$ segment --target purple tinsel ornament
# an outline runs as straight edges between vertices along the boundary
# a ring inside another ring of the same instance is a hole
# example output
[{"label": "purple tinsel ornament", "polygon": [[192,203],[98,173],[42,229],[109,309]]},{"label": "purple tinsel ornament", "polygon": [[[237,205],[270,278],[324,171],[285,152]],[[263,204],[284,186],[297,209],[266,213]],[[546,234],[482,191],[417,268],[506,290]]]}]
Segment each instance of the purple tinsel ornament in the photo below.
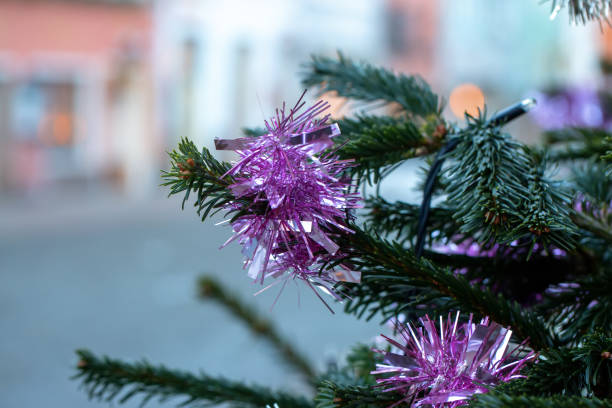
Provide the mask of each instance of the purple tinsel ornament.
[{"label": "purple tinsel ornament", "polygon": [[434,322],[427,316],[420,319],[421,327],[414,328],[409,324],[397,326],[401,343],[385,336],[386,340],[398,349],[397,352],[384,352],[384,364],[377,364],[377,370],[371,373],[385,376],[376,380],[385,392],[396,391],[406,396],[390,407],[406,403],[416,407],[424,406],[437,408],[446,407],[454,407],[466,404],[474,393],[487,393],[487,386],[491,386],[514,379],[524,377],[518,374],[526,362],[535,358],[535,354],[531,352],[521,358],[513,356],[523,344],[519,345],[511,352],[507,352],[512,331],[494,323],[485,318],[478,324],[472,322],[472,314],[467,323],[458,324],[459,311],[453,322],[450,312],[445,323],[440,315],[439,333]]},{"label": "purple tinsel ornament", "polygon": [[[350,190],[355,187],[343,174],[344,170],[353,165],[353,160],[338,160],[333,151],[327,150],[333,147],[332,138],[340,134],[339,126],[328,123],[329,113],[320,119],[314,119],[331,107],[327,102],[320,101],[301,113],[297,113],[304,106],[303,93],[296,105],[287,112],[284,104],[269,121],[265,121],[267,135],[229,140],[215,140],[217,149],[234,150],[239,154],[239,160],[224,176],[232,176],[234,183],[229,187],[237,200],[229,204],[228,208],[241,210],[243,214],[232,223],[234,234],[223,246],[238,238],[246,257],[245,266],[250,277],[263,283],[266,278],[280,278],[285,283],[291,278],[301,279],[311,287],[318,285],[333,293],[331,288],[338,281],[359,281],[359,274],[340,264],[336,269],[321,270],[320,266],[341,256],[340,246],[333,239],[340,235],[354,232],[346,226],[347,210],[359,207],[360,195]],[[245,201],[253,204],[244,205]]]}]

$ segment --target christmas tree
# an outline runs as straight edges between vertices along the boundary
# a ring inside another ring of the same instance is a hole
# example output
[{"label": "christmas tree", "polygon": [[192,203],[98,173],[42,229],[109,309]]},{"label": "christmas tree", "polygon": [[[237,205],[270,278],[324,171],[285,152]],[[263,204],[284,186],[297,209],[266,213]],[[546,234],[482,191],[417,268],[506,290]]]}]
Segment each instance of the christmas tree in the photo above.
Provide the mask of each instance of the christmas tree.
[{"label": "christmas tree", "polygon": [[[307,108],[301,97],[297,104],[280,107],[262,129],[246,129],[244,138],[216,140],[217,150],[234,150],[239,156],[235,163],[220,162],[213,153],[185,139],[171,155],[172,168],[163,175],[171,195],[184,194],[183,205],[192,200],[203,222],[220,211],[234,230],[233,239],[242,245],[248,275],[266,287],[294,282],[303,285],[329,309],[341,302],[345,313],[391,325],[394,333],[384,344],[355,346],[342,366],[319,372],[267,320],[213,279],[204,277],[199,283],[200,294],[223,305],[258,334],[277,347],[282,357],[316,390],[310,398],[201,374],[193,374],[143,362],[132,364],[78,350],[78,375],[91,397],[123,402],[137,395],[147,400],[181,397],[180,406],[191,407],[221,404],[240,407],[456,407],[612,407],[612,136],[603,129],[576,127],[547,131],[542,146],[525,146],[504,131],[504,126],[530,109],[534,102],[528,99],[492,115],[483,110],[460,126],[443,118],[444,101],[422,78],[396,73],[339,55],[335,58],[315,57],[306,65],[303,86],[361,103],[387,107],[387,115],[362,114],[333,121],[323,100]],[[422,176],[423,203],[391,202],[381,197],[375,187],[401,163],[414,158],[426,158],[427,167]],[[606,1],[553,1],[553,13],[568,5],[572,18],[580,22],[606,17],[611,5]],[[561,180],[553,170],[558,166],[572,171]]]}]

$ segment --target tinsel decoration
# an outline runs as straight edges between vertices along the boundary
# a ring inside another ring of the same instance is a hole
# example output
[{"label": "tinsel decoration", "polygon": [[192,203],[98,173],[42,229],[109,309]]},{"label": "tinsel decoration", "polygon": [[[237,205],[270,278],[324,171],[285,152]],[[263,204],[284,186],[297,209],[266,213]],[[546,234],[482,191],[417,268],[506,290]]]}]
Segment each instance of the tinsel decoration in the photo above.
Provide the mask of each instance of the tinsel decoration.
[{"label": "tinsel decoration", "polygon": [[395,391],[404,396],[390,407],[405,403],[415,407],[454,407],[466,404],[473,394],[487,392],[487,387],[521,377],[520,372],[525,363],[535,358],[535,354],[531,352],[521,357],[516,356],[524,344],[517,345],[512,351],[508,352],[512,331],[492,322],[485,318],[479,324],[473,323],[471,314],[468,323],[459,324],[459,311],[453,320],[450,313],[445,323],[440,315],[439,332],[435,323],[427,316],[420,319],[421,326],[413,328],[409,323],[397,325],[399,341],[383,336],[392,345],[397,349],[390,352],[377,351],[384,354],[383,364],[377,364],[377,369],[371,373],[379,376],[377,383],[386,392]]},{"label": "tinsel decoration", "polygon": [[[334,268],[321,268],[342,256],[341,248],[334,240],[340,235],[354,232],[346,225],[350,210],[360,207],[360,197],[351,181],[344,174],[344,170],[353,165],[353,160],[340,160],[336,157],[332,139],[341,133],[337,124],[328,123],[330,115],[315,119],[329,109],[330,104],[322,100],[300,113],[305,104],[303,94],[295,105],[287,111],[285,103],[269,121],[265,121],[267,133],[261,136],[226,140],[214,140],[217,150],[234,150],[239,156],[238,162],[222,177],[231,176],[234,183],[229,187],[237,201],[229,204],[230,209],[238,209],[240,215],[232,220],[233,235],[223,246],[237,239],[242,245],[249,276],[263,284],[265,279],[274,277],[285,284],[292,278],[303,280],[312,288],[319,286],[338,297],[332,289],[337,281],[359,282],[360,274],[341,264]],[[247,206],[238,204],[238,200],[253,203]]]}]

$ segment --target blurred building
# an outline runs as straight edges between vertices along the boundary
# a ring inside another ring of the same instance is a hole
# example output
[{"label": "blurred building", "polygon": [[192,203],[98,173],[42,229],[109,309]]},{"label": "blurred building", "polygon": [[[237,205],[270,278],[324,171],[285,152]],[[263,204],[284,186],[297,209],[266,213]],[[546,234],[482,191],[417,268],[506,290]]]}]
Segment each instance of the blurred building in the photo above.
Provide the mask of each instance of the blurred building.
[{"label": "blurred building", "polygon": [[[283,101],[292,102],[301,94],[300,76],[301,64],[308,61],[312,53],[334,55],[338,49],[353,57],[383,63],[387,55],[384,2],[365,0],[255,0],[160,0],[155,3],[155,54],[157,94],[162,130],[173,138],[188,137],[198,144],[211,148],[215,137],[239,137],[242,125],[260,126]],[[311,93],[307,98],[312,99],[316,96]]]},{"label": "blurred building", "polygon": [[158,150],[155,129],[151,126],[153,122],[151,49],[152,23],[150,7],[135,1],[36,1],[2,0],[0,4],[0,189],[30,190],[49,184],[74,182],[85,183],[107,180],[135,188],[146,183],[147,175]]},{"label": "blurred building", "polygon": [[[215,137],[230,138],[239,136],[241,126],[258,126],[284,101],[293,102],[303,90],[299,82],[302,65],[313,54],[333,55],[338,49],[353,58],[412,74],[418,73],[431,83],[435,91],[446,96],[463,84],[474,83],[494,111],[535,90],[559,83],[601,82],[598,65],[601,52],[612,59],[612,36],[610,29],[603,36],[595,23],[585,27],[571,27],[565,15],[549,22],[549,9],[530,0],[383,0],[13,0],[0,0],[0,190],[34,191],[44,186],[65,183],[92,185],[110,183],[131,194],[147,194],[159,184],[159,169],[168,165],[165,151],[173,148],[181,137],[189,137],[199,145],[211,148]],[[343,100],[329,95],[336,113],[341,112]],[[520,128],[516,133],[538,132]]]}]

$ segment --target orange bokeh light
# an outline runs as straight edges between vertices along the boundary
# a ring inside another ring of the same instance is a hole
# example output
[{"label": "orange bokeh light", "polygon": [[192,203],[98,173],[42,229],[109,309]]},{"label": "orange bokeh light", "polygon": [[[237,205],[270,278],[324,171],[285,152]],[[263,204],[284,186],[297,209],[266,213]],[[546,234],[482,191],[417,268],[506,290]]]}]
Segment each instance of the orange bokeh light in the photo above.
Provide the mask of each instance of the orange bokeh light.
[{"label": "orange bokeh light", "polygon": [[453,89],[450,95],[449,101],[449,105],[454,115],[459,118],[463,119],[465,112],[473,116],[478,116],[478,109],[484,109],[485,97],[481,89],[477,86],[470,83],[465,84],[462,84]]}]

